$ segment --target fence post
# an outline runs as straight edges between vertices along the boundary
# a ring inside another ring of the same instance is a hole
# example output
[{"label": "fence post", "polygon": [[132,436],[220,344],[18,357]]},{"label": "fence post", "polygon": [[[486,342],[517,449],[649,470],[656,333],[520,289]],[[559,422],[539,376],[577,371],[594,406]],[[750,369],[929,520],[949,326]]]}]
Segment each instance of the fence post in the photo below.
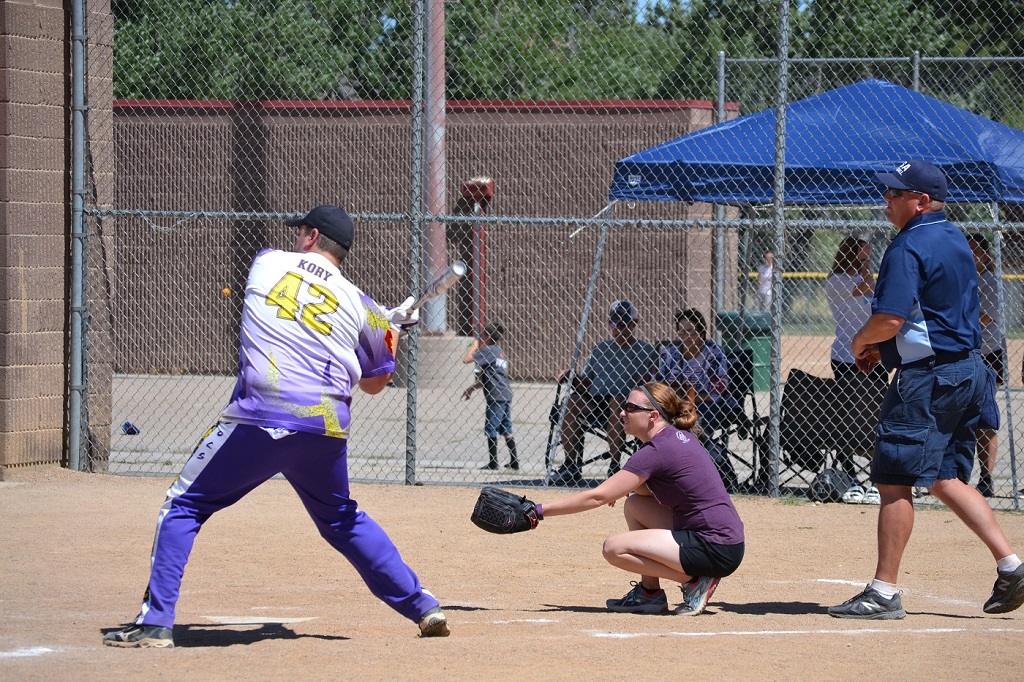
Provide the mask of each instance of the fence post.
[{"label": "fence post", "polygon": [[775,154],[773,212],[775,260],[772,277],[770,389],[770,420],[769,437],[771,465],[770,494],[773,498],[779,496],[780,430],[781,397],[780,378],[782,299],[782,272],[786,263],[784,209],[786,134],[786,112],[788,92],[789,7],[788,0],[780,0],[777,54]]},{"label": "fence post", "polygon": [[70,469],[76,471],[82,470],[82,436],[84,428],[83,414],[84,394],[86,388],[83,384],[84,366],[84,245],[86,234],[84,215],[85,190],[84,175],[84,113],[86,109],[84,90],[84,0],[74,0],[72,4],[72,237],[72,279],[70,308],[69,427],[68,456]]},{"label": "fence post", "polygon": [[1013,510],[1020,510],[1019,501],[1020,495],[1017,476],[1012,394],[1009,387],[1010,383],[1010,370],[1006,339],[1006,321],[1005,290],[1003,279],[1002,248],[1002,232],[998,227],[1000,216],[998,202],[993,202],[990,206],[992,221],[998,226],[993,232],[993,245],[998,298],[999,323],[1002,340],[1002,350],[1004,358],[1002,382],[1006,409],[1007,444],[1010,458],[1011,480],[1013,495]]},{"label": "fence post", "polygon": [[[410,212],[410,256],[409,289],[411,295],[418,296],[420,292],[422,259],[421,242],[423,227],[423,111],[425,47],[424,13],[425,9],[424,0],[415,0],[413,11],[413,59],[411,117]],[[404,340],[406,345],[404,355],[407,373],[406,402],[406,436],[405,485],[416,484],[417,430],[417,403],[418,343],[419,331],[414,327]]]}]

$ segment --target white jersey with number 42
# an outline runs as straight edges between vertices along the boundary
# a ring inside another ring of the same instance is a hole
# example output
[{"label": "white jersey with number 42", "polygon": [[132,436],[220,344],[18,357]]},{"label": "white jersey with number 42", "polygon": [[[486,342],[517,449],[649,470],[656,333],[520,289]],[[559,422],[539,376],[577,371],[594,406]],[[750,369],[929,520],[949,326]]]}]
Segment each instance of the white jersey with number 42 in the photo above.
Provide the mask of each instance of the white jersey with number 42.
[{"label": "white jersey with number 42", "polygon": [[340,270],[322,255],[265,249],[256,255],[246,285],[240,335],[240,365],[236,384],[230,403],[220,416],[223,421],[284,428],[342,438],[348,437],[352,388],[363,378],[394,372],[394,333],[377,303],[340,274]]}]

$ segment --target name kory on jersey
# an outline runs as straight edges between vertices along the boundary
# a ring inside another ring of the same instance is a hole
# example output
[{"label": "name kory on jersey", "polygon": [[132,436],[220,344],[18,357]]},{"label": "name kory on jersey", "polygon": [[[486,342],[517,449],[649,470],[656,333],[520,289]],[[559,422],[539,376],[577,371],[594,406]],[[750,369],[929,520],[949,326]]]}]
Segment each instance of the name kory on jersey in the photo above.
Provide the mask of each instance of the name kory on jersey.
[{"label": "name kory on jersey", "polygon": [[332,275],[332,273],[328,271],[323,267],[301,258],[297,267],[317,276],[325,280],[329,279]]}]

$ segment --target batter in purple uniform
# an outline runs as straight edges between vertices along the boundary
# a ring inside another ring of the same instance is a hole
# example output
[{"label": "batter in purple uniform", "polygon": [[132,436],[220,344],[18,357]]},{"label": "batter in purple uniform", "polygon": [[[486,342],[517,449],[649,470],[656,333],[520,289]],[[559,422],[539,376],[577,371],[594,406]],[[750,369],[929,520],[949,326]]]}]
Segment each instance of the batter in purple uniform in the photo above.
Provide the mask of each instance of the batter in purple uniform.
[{"label": "batter in purple uniform", "polygon": [[168,492],[159,514],[151,561],[151,574],[140,613],[131,625],[104,635],[106,645],[126,647],[173,647],[172,630],[183,572],[197,534],[210,515],[231,505],[271,477],[281,473],[295,489],[322,536],[354,566],[373,594],[395,611],[418,624],[422,637],[448,636],[450,628],[436,598],[424,589],[383,529],[350,498],[347,464],[347,445],[353,387],[373,395],[383,389],[393,375],[399,330],[418,322],[418,313],[407,311],[413,299],[386,311],[341,275],[340,267],[354,241],[353,222],[343,209],[323,204],[288,225],[297,228],[293,251],[262,250],[254,259],[246,285],[241,327],[240,369],[232,397],[217,423],[206,433]]},{"label": "batter in purple uniform", "polygon": [[632,389],[620,413],[625,433],[645,443],[620,470],[597,487],[557,501],[537,505],[541,518],[576,513],[607,505],[612,507],[619,498],[626,497],[623,507],[628,531],[607,538],[602,553],[610,564],[641,576],[624,598],[607,600],[607,607],[615,612],[658,613],[669,611],[667,597],[659,582],[662,578],[680,583],[684,602],[675,613],[689,615],[702,614],[721,578],[735,572],[744,556],[744,527],[711,457],[691,431],[698,418],[692,399],[682,398],[665,383],[651,382]]}]

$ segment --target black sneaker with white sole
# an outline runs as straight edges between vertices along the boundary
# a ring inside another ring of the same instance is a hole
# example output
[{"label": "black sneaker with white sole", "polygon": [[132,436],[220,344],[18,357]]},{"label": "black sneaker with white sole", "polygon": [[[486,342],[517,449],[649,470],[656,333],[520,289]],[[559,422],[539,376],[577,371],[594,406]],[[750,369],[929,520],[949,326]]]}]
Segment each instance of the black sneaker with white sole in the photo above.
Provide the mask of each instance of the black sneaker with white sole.
[{"label": "black sneaker with white sole", "polygon": [[435,607],[423,615],[419,621],[420,636],[425,638],[430,637],[445,637],[449,636],[450,632],[445,614],[440,607]]},{"label": "black sneaker with white sole", "polygon": [[839,618],[860,619],[889,620],[902,619],[907,615],[901,604],[900,592],[888,599],[868,585],[862,592],[842,604],[828,608],[829,615]]},{"label": "black sneaker with white sole", "polygon": [[983,607],[983,612],[991,614],[998,614],[1010,612],[1024,605],[1024,564],[1020,564],[1017,569],[1009,573],[998,573],[991,596]]},{"label": "black sneaker with white sole", "polygon": [[133,624],[122,629],[105,634],[103,638],[103,645],[129,648],[172,648],[174,644],[171,629],[163,626]]},{"label": "black sneaker with white sole", "polygon": [[548,478],[548,485],[570,487],[579,487],[585,484],[582,471],[579,465],[565,463]]}]

